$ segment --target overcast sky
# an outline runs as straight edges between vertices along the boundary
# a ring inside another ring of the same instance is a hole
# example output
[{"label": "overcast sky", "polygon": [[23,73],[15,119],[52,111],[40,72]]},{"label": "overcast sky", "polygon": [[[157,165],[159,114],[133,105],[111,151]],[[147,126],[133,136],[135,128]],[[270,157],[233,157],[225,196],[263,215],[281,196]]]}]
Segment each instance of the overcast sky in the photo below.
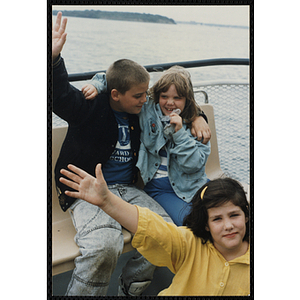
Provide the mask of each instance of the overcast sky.
[{"label": "overcast sky", "polygon": [[187,5],[180,5],[182,6],[172,5],[168,6],[164,5],[153,6],[141,5],[129,6],[131,5],[108,5],[110,6],[103,5],[93,6],[95,5],[83,6],[69,6],[71,5],[63,6],[55,6],[51,6],[54,10],[58,9],[65,10],[81,10],[90,9],[106,11],[120,11],[145,13],[162,15],[175,20],[176,21],[193,21],[205,23],[209,23],[229,25],[236,25],[249,26],[249,6],[240,6],[226,5],[220,6],[216,5],[212,6],[202,5],[195,6]]}]

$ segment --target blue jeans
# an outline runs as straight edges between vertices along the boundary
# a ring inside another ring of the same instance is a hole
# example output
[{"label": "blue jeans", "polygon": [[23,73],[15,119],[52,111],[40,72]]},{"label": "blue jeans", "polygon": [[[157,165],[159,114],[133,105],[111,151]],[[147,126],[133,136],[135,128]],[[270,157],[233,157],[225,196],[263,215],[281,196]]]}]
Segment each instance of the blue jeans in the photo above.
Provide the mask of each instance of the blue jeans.
[{"label": "blue jeans", "polygon": [[168,177],[158,179],[153,179],[149,182],[147,184],[144,188],[144,190],[148,195],[154,199],[164,208],[167,213],[172,219],[174,223],[178,226],[182,226],[183,221],[186,215],[190,214],[191,207],[191,203],[187,203],[176,195],[174,191],[169,182]]},{"label": "blue jeans", "polygon": [[[80,199],[77,199],[70,208],[70,213],[76,230],[75,241],[79,247],[81,255],[75,259],[75,267],[67,291],[66,295],[106,296],[111,276],[116,266],[118,259],[122,252],[124,241],[123,243],[122,226],[98,207]],[[123,185],[120,184],[108,186],[112,192],[126,201],[132,204],[148,208],[162,216],[168,222],[172,222],[171,218],[167,215],[163,208],[143,191],[132,185]],[[125,290],[129,289],[131,283],[136,282],[151,281],[156,267],[151,264],[142,256],[136,251],[135,255],[128,261],[121,274],[121,281]]]}]

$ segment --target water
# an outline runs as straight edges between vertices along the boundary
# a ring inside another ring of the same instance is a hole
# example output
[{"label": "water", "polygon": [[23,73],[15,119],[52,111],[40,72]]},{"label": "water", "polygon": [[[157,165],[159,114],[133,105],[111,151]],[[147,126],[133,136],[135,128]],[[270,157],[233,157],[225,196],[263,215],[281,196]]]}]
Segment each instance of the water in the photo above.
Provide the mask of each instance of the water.
[{"label": "water", "polygon": [[[184,24],[163,24],[91,19],[68,17],[67,32],[67,41],[62,52],[66,65],[69,74],[83,72],[105,70],[113,61],[123,58],[131,59],[143,65],[217,58],[249,58],[249,29],[239,28],[207,26]],[[241,136],[241,131],[236,126],[236,121],[229,123],[229,119],[234,117],[230,106],[234,106],[245,117],[241,126],[249,132],[249,99],[245,99],[245,94],[237,103],[231,104],[230,99],[210,99],[215,108],[217,127],[221,164],[222,170],[239,180],[249,183],[249,136]],[[217,67],[189,68],[193,81],[197,82],[215,80],[249,80],[249,66],[221,66]],[[161,75],[151,73],[150,85]],[[243,155],[229,158],[230,153],[239,153],[242,148]],[[76,87],[80,88],[87,82],[73,82]],[[230,146],[227,141],[235,141]]]},{"label": "water", "polygon": [[[68,35],[62,54],[66,61],[68,73],[86,72],[90,71],[105,70],[113,61],[123,58],[131,59],[143,65],[196,60],[225,57],[238,58],[249,58],[249,30],[241,28],[220,27],[182,24],[178,25],[135,22],[131,22],[68,17],[67,31]],[[220,68],[201,68],[201,70],[190,69],[193,80],[230,79],[248,79],[248,67],[240,67],[224,66]]]}]

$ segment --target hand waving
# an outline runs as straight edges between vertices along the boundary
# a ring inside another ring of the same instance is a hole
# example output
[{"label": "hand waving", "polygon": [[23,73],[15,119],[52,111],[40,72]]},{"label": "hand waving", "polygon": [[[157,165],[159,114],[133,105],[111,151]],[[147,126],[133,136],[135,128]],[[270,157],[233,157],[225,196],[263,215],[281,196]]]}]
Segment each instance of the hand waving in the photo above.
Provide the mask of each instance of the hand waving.
[{"label": "hand waving", "polygon": [[52,60],[53,60],[59,55],[62,50],[63,46],[66,41],[66,39],[67,33],[65,32],[67,21],[67,20],[65,17],[61,22],[62,17],[62,13],[60,12],[58,12],[55,25],[54,24],[54,28],[52,28]]},{"label": "hand waving", "polygon": [[96,178],[79,168],[69,164],[68,167],[72,172],[62,169],[61,173],[71,180],[61,177],[60,181],[64,184],[76,190],[75,192],[65,191],[65,194],[72,197],[81,199],[98,206],[105,212],[123,226],[133,233],[137,232],[138,224],[138,210],[135,206],[120,198],[109,190],[106,183],[101,170],[101,164],[97,164],[95,172],[96,174]]},{"label": "hand waving", "polygon": [[79,168],[73,165],[68,165],[68,167],[72,172],[62,169],[60,173],[64,175],[71,180],[61,177],[59,180],[64,184],[77,191],[72,192],[70,191],[66,191],[65,194],[71,197],[78,198],[82,199],[94,205],[101,206],[105,204],[105,201],[108,195],[108,189],[101,170],[101,164],[96,165],[96,178]]}]

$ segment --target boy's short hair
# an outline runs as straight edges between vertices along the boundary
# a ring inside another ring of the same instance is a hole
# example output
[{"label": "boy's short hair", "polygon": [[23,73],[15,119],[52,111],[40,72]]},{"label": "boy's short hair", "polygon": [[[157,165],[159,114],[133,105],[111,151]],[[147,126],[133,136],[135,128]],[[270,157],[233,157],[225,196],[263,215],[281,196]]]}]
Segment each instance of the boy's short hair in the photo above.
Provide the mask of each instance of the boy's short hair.
[{"label": "boy's short hair", "polygon": [[124,94],[134,86],[143,83],[150,81],[150,75],[144,67],[133,61],[128,59],[123,59],[116,61],[111,65],[110,65],[106,72],[107,88],[108,92],[111,92],[112,89],[115,89],[122,94]]},{"label": "boy's short hair", "polygon": [[[244,213],[246,218],[248,218],[248,222],[246,222],[246,232],[243,240],[249,241],[249,205],[243,188],[236,180],[229,178],[218,178],[205,184],[197,191],[192,200],[192,208],[190,214],[186,216],[183,225],[191,229],[195,236],[202,238],[204,244],[209,240],[213,242],[211,234],[206,228],[208,221],[208,209],[211,208],[220,206],[229,201],[233,203],[235,206],[239,206]],[[206,189],[201,197],[202,192],[206,187]]]}]

